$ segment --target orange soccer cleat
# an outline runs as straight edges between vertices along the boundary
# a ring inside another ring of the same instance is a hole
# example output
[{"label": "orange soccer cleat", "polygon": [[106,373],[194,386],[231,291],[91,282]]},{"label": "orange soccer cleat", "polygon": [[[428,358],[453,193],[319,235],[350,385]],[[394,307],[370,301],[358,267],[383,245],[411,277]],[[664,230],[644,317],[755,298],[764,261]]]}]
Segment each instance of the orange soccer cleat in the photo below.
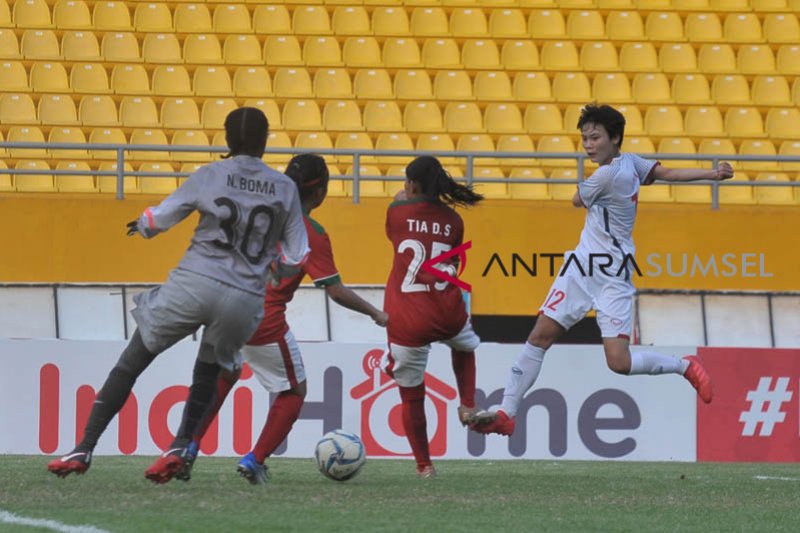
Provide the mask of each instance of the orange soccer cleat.
[{"label": "orange soccer cleat", "polygon": [[74,451],[69,454],[48,463],[48,470],[58,476],[63,478],[73,472],[80,475],[85,473],[91,465],[92,455],[92,451]]},{"label": "orange soccer cleat", "polygon": [[682,358],[689,362],[689,366],[685,372],[684,376],[696,390],[703,402],[707,404],[711,402],[713,397],[713,387],[711,378],[697,356],[692,355]]},{"label": "orange soccer cleat", "polygon": [[489,434],[494,433],[508,436],[512,435],[515,429],[515,419],[508,416],[502,409],[495,412],[488,411],[482,414],[476,416],[473,423],[470,427],[473,431],[484,434]]}]

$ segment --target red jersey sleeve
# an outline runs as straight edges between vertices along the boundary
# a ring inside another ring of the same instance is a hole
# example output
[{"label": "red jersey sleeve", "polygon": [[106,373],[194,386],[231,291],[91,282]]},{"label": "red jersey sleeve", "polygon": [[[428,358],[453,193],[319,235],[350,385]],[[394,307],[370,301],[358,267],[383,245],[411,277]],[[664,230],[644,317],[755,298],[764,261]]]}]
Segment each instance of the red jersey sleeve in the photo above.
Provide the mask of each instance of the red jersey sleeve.
[{"label": "red jersey sleeve", "polygon": [[334,261],[331,243],[328,235],[324,230],[321,225],[312,220],[307,218],[309,242],[311,251],[307,260],[303,267],[304,272],[309,276],[317,287],[332,286],[342,282]]}]

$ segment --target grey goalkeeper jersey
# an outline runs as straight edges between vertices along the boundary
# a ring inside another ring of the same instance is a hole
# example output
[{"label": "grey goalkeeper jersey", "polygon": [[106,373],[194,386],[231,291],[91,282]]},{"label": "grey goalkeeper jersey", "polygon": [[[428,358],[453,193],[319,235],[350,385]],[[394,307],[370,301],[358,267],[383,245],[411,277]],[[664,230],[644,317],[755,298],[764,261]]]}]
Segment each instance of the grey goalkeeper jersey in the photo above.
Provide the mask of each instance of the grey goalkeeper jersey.
[{"label": "grey goalkeeper jersey", "polygon": [[172,227],[197,209],[201,215],[189,247],[179,264],[178,268],[204,275],[249,292],[263,294],[270,264],[277,259],[280,265],[290,268],[302,264],[309,250],[302,210],[296,185],[290,178],[266,166],[259,158],[243,155],[205,165],[197,170],[172,194],[163,200],[160,205],[146,209],[139,219],[138,228],[143,237],[149,238]]}]

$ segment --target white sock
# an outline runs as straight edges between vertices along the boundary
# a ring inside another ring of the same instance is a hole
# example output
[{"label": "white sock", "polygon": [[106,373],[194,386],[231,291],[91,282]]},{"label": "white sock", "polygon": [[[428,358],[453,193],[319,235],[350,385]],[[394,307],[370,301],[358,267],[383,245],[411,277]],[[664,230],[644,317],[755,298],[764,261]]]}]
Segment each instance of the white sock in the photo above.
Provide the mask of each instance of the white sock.
[{"label": "white sock", "polygon": [[533,385],[539,374],[545,353],[544,349],[532,345],[526,342],[525,346],[513,365],[509,374],[504,393],[501,409],[510,417],[514,417],[518,409],[519,404],[523,396]]},{"label": "white sock", "polygon": [[643,351],[631,352],[631,367],[629,375],[643,374],[656,375],[671,373],[683,374],[689,366],[689,362],[685,360],[662,354],[655,352]]}]

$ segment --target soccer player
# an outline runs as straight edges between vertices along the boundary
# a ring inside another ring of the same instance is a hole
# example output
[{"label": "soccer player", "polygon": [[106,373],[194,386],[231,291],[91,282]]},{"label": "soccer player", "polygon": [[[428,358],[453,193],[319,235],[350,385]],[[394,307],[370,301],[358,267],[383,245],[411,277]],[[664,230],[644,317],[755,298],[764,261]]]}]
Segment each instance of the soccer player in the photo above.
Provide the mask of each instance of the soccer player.
[{"label": "soccer player", "polygon": [[[265,389],[277,395],[271,407],[261,433],[252,451],[242,458],[236,470],[252,484],[266,484],[268,477],[268,469],[264,462],[288,435],[301,410],[307,390],[307,382],[299,348],[286,320],[285,311],[304,277],[308,275],[317,287],[324,287],[328,296],[341,306],[369,316],[380,326],[385,327],[389,316],[360,297],[343,283],[334,262],[330,239],[322,226],[310,217],[310,213],[324,202],[328,190],[329,172],[323,158],[314,154],[302,154],[294,157],[289,163],[285,172],[298,186],[310,248],[308,259],[297,274],[283,278],[277,286],[268,286],[264,303],[264,317],[255,333],[243,349],[244,357]],[[223,372],[217,382],[217,397],[215,403],[194,435],[186,467],[176,478],[186,481],[190,478],[191,469],[199,449],[199,443],[239,376]]]},{"label": "soccer player", "polygon": [[[424,374],[432,342],[442,342],[451,348],[451,357],[460,398],[459,417],[462,424],[468,425],[479,412],[475,405],[475,351],[481,342],[473,330],[460,289],[449,282],[442,280],[421,268],[424,262],[461,245],[464,231],[463,221],[452,207],[477,205],[483,198],[469,187],[456,183],[443,168],[438,159],[428,156],[417,157],[407,166],[404,187],[387,210],[386,231],[394,252],[393,266],[386,287],[384,308],[391,318],[387,327],[389,349],[381,363],[383,370],[398,383],[402,406],[403,426],[417,464],[417,474],[424,478],[436,476],[430,457],[424,406],[425,393]],[[457,260],[439,262],[435,265],[452,277],[456,274]]]},{"label": "soccer player", "polygon": [[[587,105],[582,110],[578,124],[584,149],[591,160],[600,165],[591,177],[579,184],[572,201],[574,206],[587,209],[586,221],[576,250],[565,253],[565,263],[539,311],[539,316],[525,346],[509,372],[501,408],[478,415],[472,428],[478,432],[511,435],[515,428],[514,417],[523,395],[532,387],[539,373],[546,351],[561,335],[584,317],[593,307],[596,311],[608,367],[614,372],[627,375],[646,374],[681,374],[688,380],[705,403],[712,401],[713,391],[710,377],[696,356],[688,356],[681,359],[646,350],[630,351],[629,342],[632,325],[632,302],[635,291],[631,279],[631,264],[625,262],[625,256],[633,256],[635,249],[632,237],[640,185],[650,185],[655,179],[667,181],[722,180],[733,177],[732,167],[727,163],[721,163],[714,170],[696,169],[671,169],[633,154],[620,152],[624,134],[625,120],[620,112],[607,105]],[[611,266],[600,270],[596,264],[589,275],[590,254],[605,254],[613,259]]]},{"label": "soccer player", "polygon": [[204,325],[190,389],[179,430],[169,450],[146,471],[146,477],[157,483],[165,483],[183,467],[185,455],[192,436],[214,396],[216,381],[221,368],[234,373],[237,352],[252,335],[262,318],[266,282],[272,268],[277,276],[294,274],[306,259],[308,243],[298,191],[293,181],[265,165],[261,160],[268,134],[268,120],[259,109],[243,107],[231,112],[225,119],[226,140],[230,151],[223,160],[203,166],[158,206],[146,209],[138,219],[128,224],[128,236],[139,234],[148,239],[169,229],[195,211],[199,211],[200,219],[187,252],[164,285],[136,296],[136,309],[132,312],[138,327],[97,396],[81,441],[71,453],[48,463],[48,469],[62,478],[73,472],[83,474],[89,469],[93,451],[101,434],[126,401],[137,378],[159,354]]}]

